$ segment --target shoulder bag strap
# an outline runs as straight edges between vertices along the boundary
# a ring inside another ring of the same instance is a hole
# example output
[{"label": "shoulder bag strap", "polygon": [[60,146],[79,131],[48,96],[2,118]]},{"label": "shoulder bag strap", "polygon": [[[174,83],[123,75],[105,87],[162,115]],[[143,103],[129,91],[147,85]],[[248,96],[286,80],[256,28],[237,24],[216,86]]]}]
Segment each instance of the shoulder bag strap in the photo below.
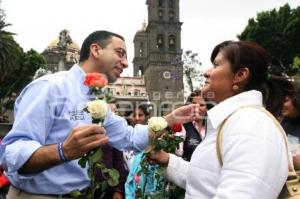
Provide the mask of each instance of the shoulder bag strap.
[{"label": "shoulder bag strap", "polygon": [[298,178],[294,169],[291,164],[288,153],[287,140],[285,133],[285,132],[280,124],[274,116],[264,108],[260,106],[256,105],[251,105],[247,106],[243,106],[236,110],[227,117],[221,124],[218,130],[216,146],[217,148],[217,153],[218,159],[222,168],[223,164],[222,155],[222,140],[223,138],[222,133],[223,135],[222,129],[227,120],[231,117],[234,113],[243,108],[254,108],[258,109],[268,115],[273,121],[278,129],[279,129],[284,140],[286,151],[286,155],[288,163],[288,168],[289,172],[288,179],[294,180]]}]

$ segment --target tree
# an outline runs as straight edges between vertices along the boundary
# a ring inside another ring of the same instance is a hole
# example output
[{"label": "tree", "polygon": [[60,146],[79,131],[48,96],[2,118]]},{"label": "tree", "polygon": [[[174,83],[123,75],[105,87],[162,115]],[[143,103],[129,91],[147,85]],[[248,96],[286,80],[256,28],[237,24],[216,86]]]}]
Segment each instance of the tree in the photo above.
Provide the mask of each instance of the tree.
[{"label": "tree", "polygon": [[292,10],[289,5],[285,4],[284,6],[280,7],[278,11],[274,9],[270,11],[265,11],[258,13],[256,19],[253,18],[249,19],[248,24],[242,33],[237,37],[241,40],[247,40],[254,41],[262,45],[269,53],[271,65],[271,71],[276,74],[283,73],[290,75],[296,74],[300,67],[293,67],[293,58],[300,55],[300,6]]},{"label": "tree", "polygon": [[37,69],[42,68],[46,69],[46,62],[43,56],[35,51],[35,50],[32,49],[27,52],[22,54],[20,58],[20,62],[18,66],[14,67],[12,71],[10,73],[6,73],[6,74],[1,83],[0,94],[0,116],[4,113],[6,109],[12,109],[15,98],[15,97],[32,79]]},{"label": "tree", "polygon": [[10,73],[13,71],[14,67],[19,65],[21,56],[23,52],[21,48],[15,41],[13,37],[14,33],[8,32],[3,29],[11,24],[6,24],[3,17],[1,15],[0,17],[0,74],[1,72],[0,81],[2,84],[4,77],[5,79],[6,74]]},{"label": "tree", "polygon": [[201,65],[201,63],[197,58],[198,54],[197,53],[193,53],[191,50],[187,50],[183,55],[183,60],[182,58],[183,64],[183,71],[185,87],[187,87],[189,91],[190,92],[194,91],[196,83],[198,88],[202,87],[203,81],[203,74],[200,69]]}]

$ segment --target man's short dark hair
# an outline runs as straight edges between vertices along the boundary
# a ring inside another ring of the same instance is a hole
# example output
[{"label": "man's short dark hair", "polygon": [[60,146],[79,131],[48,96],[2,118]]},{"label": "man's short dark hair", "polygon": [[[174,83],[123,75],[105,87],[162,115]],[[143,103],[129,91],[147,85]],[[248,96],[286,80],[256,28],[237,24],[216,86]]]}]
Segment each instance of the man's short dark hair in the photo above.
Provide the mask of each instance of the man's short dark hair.
[{"label": "man's short dark hair", "polygon": [[108,45],[107,44],[111,42],[111,38],[113,37],[117,37],[125,41],[125,39],[120,35],[107,31],[96,31],[92,33],[84,40],[84,41],[81,47],[80,53],[80,57],[79,62],[81,62],[87,60],[89,56],[90,52],[90,45],[94,43],[100,44],[99,45],[103,48],[104,48]]}]

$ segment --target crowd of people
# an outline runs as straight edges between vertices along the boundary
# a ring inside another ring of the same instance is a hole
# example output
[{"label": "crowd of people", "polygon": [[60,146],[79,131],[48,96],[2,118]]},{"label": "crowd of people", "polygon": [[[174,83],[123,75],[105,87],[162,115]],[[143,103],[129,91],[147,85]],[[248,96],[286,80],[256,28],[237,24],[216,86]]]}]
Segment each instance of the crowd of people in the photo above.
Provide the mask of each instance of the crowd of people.
[{"label": "crowd of people", "polygon": [[[183,126],[182,131],[177,134],[185,139],[174,155],[163,151],[153,152],[149,158],[154,168],[158,165],[166,168],[164,175],[169,181],[182,188],[185,198],[239,198],[276,199],[280,193],[288,176],[288,162],[286,141],[277,125],[280,122],[287,135],[296,137],[299,143],[300,133],[300,89],[298,84],[285,75],[269,74],[269,62],[266,50],[257,43],[245,41],[224,41],[214,48],[211,55],[212,67],[205,72],[205,84],[202,90],[196,90],[191,93],[185,105],[164,116],[169,127],[179,123]],[[84,40],[81,48],[79,64],[75,64],[69,71],[46,75],[35,80],[25,87],[17,99],[15,105],[15,120],[11,131],[4,137],[0,150],[0,163],[5,172],[1,174],[8,180],[5,185],[11,184],[7,195],[7,199],[56,198],[74,198],[70,193],[77,188],[83,192],[90,186],[90,180],[85,169],[78,166],[78,159],[92,149],[101,147],[104,153],[104,161],[107,167],[116,169],[120,172],[119,185],[106,189],[104,198],[110,199],[137,198],[135,176],[140,170],[140,161],[150,139],[158,139],[148,127],[147,122],[151,114],[146,104],[134,107],[121,116],[116,102],[109,104],[110,108],[102,126],[91,124],[91,118],[82,112],[87,101],[92,97],[89,88],[83,84],[86,73],[96,72],[105,74],[110,82],[114,82],[128,65],[125,42],[123,36],[107,31],[95,31]],[[300,148],[292,156],[294,168],[300,171]],[[217,138],[221,134],[221,150],[218,156]],[[155,186],[150,183],[148,191],[155,191]],[[102,180],[101,171],[98,171],[96,178]],[[97,191],[94,197],[99,198],[103,193]],[[83,117],[70,117],[75,114]]]}]

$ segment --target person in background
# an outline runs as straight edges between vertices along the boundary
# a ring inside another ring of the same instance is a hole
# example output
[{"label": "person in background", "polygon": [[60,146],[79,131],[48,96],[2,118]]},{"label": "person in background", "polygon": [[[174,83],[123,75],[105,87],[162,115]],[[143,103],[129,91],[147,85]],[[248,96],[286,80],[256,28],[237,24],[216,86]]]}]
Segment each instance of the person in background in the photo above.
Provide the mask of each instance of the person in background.
[{"label": "person in background", "polygon": [[[283,187],[288,175],[288,159],[286,151],[284,136],[278,126],[278,122],[272,115],[279,116],[282,105],[277,89],[282,82],[272,78],[268,71],[269,62],[266,50],[256,43],[244,41],[226,41],[217,45],[212,52],[211,57],[213,67],[207,70],[204,75],[206,79],[203,91],[204,96],[217,104],[207,112],[207,128],[205,139],[198,145],[193,154],[190,162],[186,161],[181,158],[163,151],[151,154],[151,161],[166,167],[165,175],[168,179],[186,190],[185,199],[199,198],[203,199],[222,198],[276,199]],[[221,155],[217,156],[217,136],[222,125]],[[267,113],[264,106],[271,112]]]},{"label": "person in background", "polygon": [[292,151],[293,155],[293,162],[295,170],[299,171],[300,169],[300,87],[297,83],[293,83],[294,87],[293,91],[286,95],[285,99],[281,113],[282,119],[281,124],[285,131],[288,136],[288,137],[292,137],[296,138],[297,142],[292,144],[296,144],[297,149],[295,155]]},{"label": "person in background", "polygon": [[140,105],[136,108],[135,109],[133,114],[133,118],[134,124],[139,124],[146,125],[148,121],[150,113],[149,112],[147,108],[147,105],[143,104]]},{"label": "person in background", "polygon": [[118,104],[117,106],[116,102],[111,102],[108,104],[111,110],[115,115],[119,115]]},{"label": "person in background", "polygon": [[134,127],[135,125],[134,116],[133,118],[134,113],[134,109],[130,109],[130,107],[127,107],[127,110],[125,112],[123,117],[125,118],[128,125]]},{"label": "person in background", "polygon": [[184,135],[185,139],[183,143],[183,147],[182,158],[187,159],[185,160],[190,161],[192,155],[195,149],[200,143],[203,139],[205,135],[205,124],[206,106],[205,102],[202,96],[201,90],[196,90],[191,93],[187,99],[187,103],[185,104],[199,104],[200,110],[199,110],[201,117],[197,118],[197,120],[187,123],[183,124],[183,130],[182,134]]}]

